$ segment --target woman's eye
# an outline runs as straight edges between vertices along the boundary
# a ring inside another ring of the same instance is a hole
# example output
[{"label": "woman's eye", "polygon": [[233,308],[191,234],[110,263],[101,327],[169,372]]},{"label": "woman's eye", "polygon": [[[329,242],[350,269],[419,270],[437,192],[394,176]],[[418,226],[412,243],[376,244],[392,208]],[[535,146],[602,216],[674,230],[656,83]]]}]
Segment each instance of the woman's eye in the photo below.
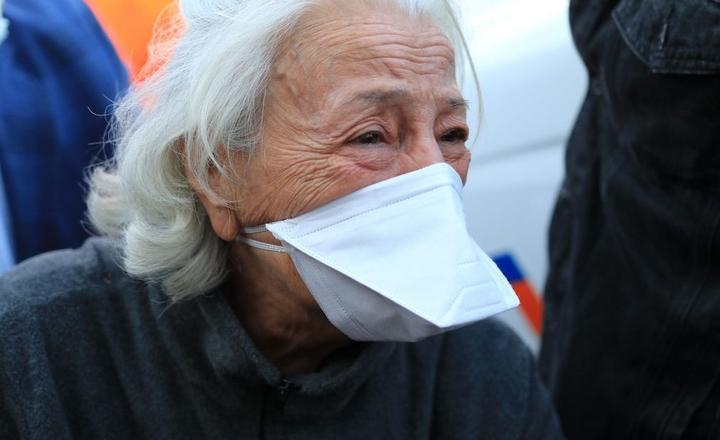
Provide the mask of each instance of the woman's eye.
[{"label": "woman's eye", "polygon": [[453,143],[456,142],[466,142],[468,138],[468,134],[466,130],[462,129],[454,129],[441,136],[440,140],[443,142]]},{"label": "woman's eye", "polygon": [[366,145],[371,145],[381,143],[383,139],[383,134],[377,131],[371,131],[373,132],[368,132],[361,135],[354,139],[354,143]]}]

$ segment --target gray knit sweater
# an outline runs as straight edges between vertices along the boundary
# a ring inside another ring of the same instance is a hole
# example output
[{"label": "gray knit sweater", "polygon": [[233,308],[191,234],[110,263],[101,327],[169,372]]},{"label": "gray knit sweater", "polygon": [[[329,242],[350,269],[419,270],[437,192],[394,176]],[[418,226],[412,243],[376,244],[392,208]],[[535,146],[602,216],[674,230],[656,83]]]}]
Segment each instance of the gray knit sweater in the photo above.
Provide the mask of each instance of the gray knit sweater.
[{"label": "gray knit sweater", "polygon": [[511,331],[493,319],[416,343],[358,343],[338,353],[318,373],[286,378],[258,352],[226,301],[222,290],[172,307],[158,287],[129,278],[120,268],[117,247],[106,239],[91,239],[79,250],[54,252],[27,261],[0,279],[0,439],[427,439],[553,439],[561,437],[553,409],[537,376],[532,356]]}]

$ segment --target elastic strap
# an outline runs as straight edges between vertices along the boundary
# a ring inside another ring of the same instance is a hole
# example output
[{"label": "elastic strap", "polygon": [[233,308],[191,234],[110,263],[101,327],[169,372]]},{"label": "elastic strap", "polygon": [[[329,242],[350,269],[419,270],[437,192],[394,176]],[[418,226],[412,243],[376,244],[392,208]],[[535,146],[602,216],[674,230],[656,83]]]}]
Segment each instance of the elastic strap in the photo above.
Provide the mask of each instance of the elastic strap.
[{"label": "elastic strap", "polygon": [[247,244],[247,245],[258,249],[275,252],[282,253],[288,253],[283,246],[267,243],[256,240],[251,239],[244,236],[237,236],[236,239],[238,241]]},{"label": "elastic strap", "polygon": [[264,232],[268,232],[268,231],[265,225],[258,225],[260,226],[255,226],[247,227],[243,228],[243,231],[248,234],[251,234]]}]

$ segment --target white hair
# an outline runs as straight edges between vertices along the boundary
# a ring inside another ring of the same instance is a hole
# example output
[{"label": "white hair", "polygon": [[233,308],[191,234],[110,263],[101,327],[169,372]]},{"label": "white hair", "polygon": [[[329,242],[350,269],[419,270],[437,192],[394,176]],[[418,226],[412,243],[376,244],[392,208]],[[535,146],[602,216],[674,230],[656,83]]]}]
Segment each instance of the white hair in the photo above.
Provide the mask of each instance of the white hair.
[{"label": "white hair", "polygon": [[[298,20],[313,0],[179,0],[178,25],[161,35],[176,35],[173,39],[157,38],[150,51],[149,73],[135,84],[115,108],[111,140],[117,146],[114,161],[91,171],[88,201],[89,219],[98,233],[122,239],[125,270],[132,276],[152,282],[159,282],[173,302],[208,292],[224,281],[228,271],[228,245],[215,235],[205,212],[188,181],[185,164],[202,188],[212,195],[208,180],[208,171],[211,166],[228,176],[221,159],[231,152],[249,153],[257,147],[262,116],[262,102],[268,82],[268,74],[279,44],[290,34]],[[450,0],[385,0],[402,6],[409,14],[425,14],[445,33],[458,53],[467,51]],[[462,74],[461,59],[455,69]]]}]

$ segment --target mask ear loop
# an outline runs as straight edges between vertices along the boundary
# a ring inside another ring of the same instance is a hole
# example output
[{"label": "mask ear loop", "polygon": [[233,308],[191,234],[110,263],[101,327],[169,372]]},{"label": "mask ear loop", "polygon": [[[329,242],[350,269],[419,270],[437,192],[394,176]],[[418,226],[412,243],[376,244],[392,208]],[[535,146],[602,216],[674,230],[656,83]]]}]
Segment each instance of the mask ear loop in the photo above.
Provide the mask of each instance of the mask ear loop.
[{"label": "mask ear loop", "polygon": [[265,225],[261,225],[257,226],[247,227],[243,228],[243,231],[248,234],[252,234],[264,232],[268,232],[268,230]]},{"label": "mask ear loop", "polygon": [[[282,246],[263,242],[257,240],[251,239],[242,235],[238,235],[235,240],[245,244],[251,247],[263,250],[280,253],[287,253],[286,249]],[[252,234],[264,232],[268,232],[267,228],[263,225],[259,226],[243,228],[243,231],[248,234]]]}]

